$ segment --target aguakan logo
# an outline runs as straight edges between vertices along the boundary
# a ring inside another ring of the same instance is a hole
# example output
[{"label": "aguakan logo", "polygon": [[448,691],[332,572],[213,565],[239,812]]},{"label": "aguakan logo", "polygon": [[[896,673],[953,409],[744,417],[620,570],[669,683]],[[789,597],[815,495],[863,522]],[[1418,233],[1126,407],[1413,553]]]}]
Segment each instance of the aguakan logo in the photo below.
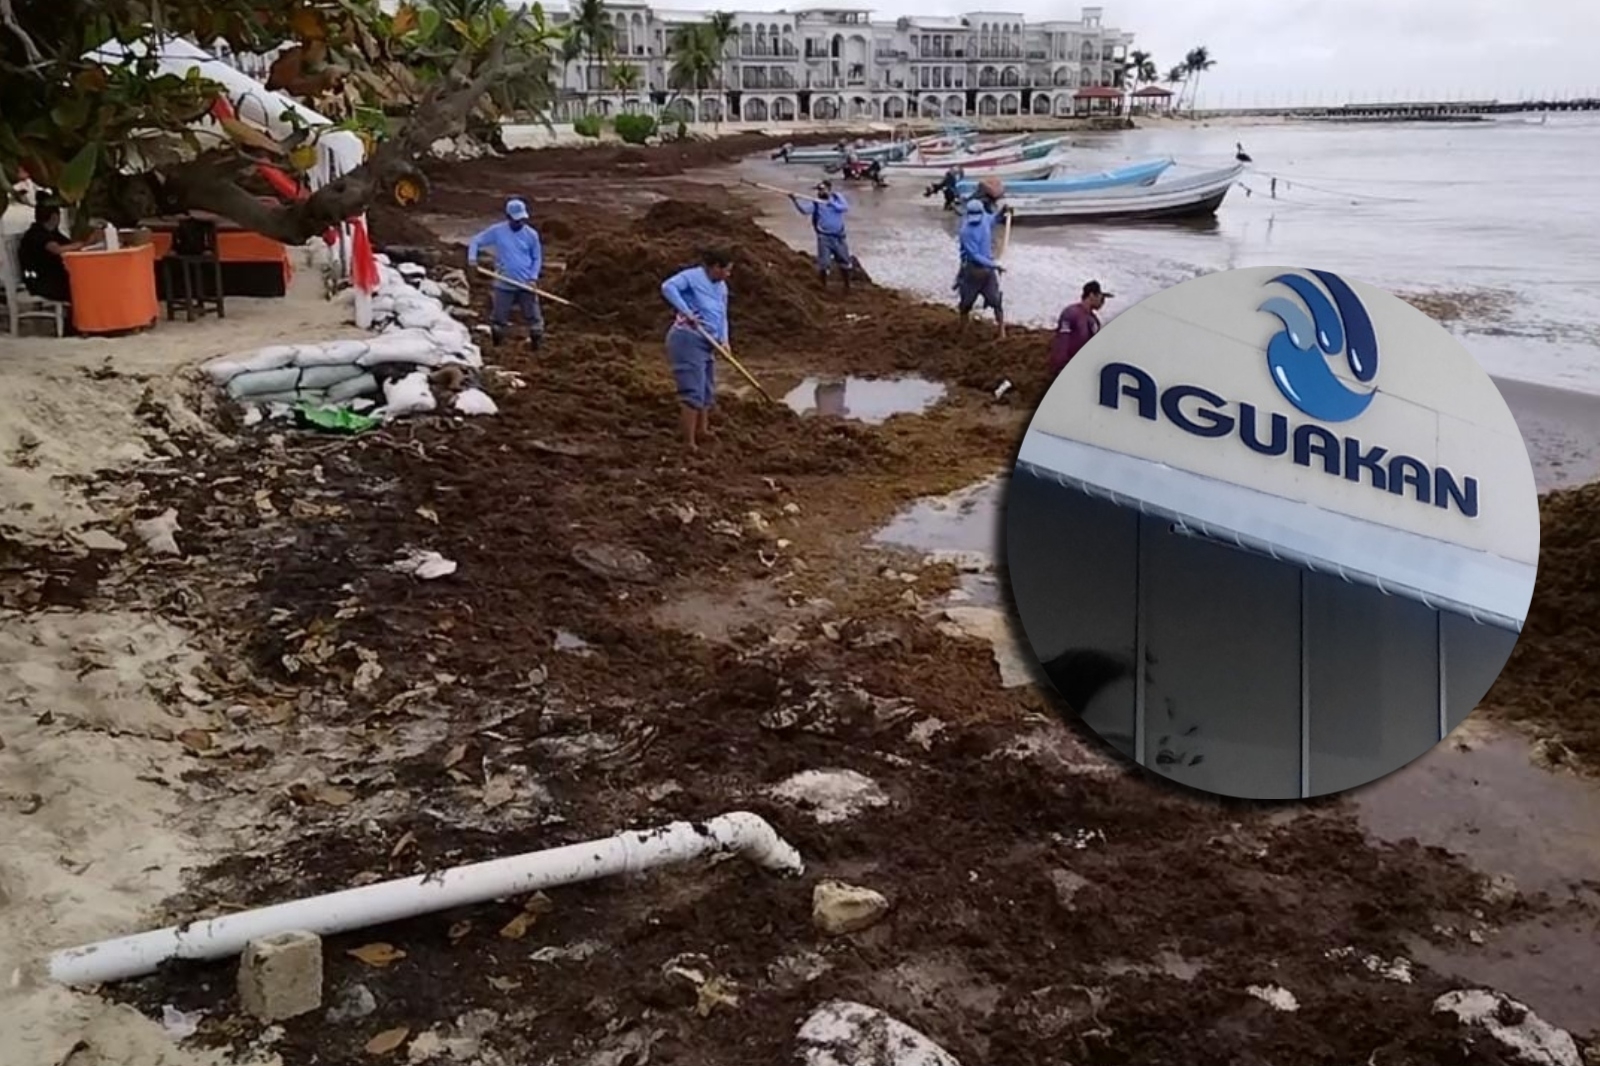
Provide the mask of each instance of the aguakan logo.
[{"label": "aguakan logo", "polygon": [[1342,353],[1351,375],[1362,385],[1371,385],[1377,374],[1379,355],[1374,329],[1365,307],[1346,282],[1330,272],[1315,270],[1309,272],[1327,288],[1327,294],[1311,280],[1296,274],[1279,274],[1268,283],[1290,288],[1304,305],[1284,296],[1271,296],[1257,310],[1276,316],[1285,328],[1269,342],[1266,352],[1271,377],[1282,395],[1305,414],[1324,422],[1346,422],[1365,412],[1377,390],[1374,386],[1363,391],[1350,388],[1334,371],[1329,361]]}]

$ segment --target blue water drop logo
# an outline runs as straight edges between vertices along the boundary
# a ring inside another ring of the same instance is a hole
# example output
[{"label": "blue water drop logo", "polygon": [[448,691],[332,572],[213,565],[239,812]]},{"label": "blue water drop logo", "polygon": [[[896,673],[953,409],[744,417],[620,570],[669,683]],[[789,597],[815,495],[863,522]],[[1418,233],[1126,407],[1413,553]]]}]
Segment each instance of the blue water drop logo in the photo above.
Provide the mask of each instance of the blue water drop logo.
[{"label": "blue water drop logo", "polygon": [[1375,387],[1364,391],[1353,390],[1333,372],[1329,359],[1342,353],[1353,378],[1368,386],[1377,376],[1379,356],[1374,329],[1365,307],[1347,283],[1331,272],[1308,271],[1327,288],[1327,294],[1309,279],[1296,274],[1277,275],[1268,284],[1281,284],[1299,296],[1304,306],[1284,296],[1271,296],[1257,310],[1276,316],[1285,328],[1269,342],[1266,353],[1272,379],[1285,398],[1302,412],[1321,421],[1344,422],[1363,414],[1377,391]]}]

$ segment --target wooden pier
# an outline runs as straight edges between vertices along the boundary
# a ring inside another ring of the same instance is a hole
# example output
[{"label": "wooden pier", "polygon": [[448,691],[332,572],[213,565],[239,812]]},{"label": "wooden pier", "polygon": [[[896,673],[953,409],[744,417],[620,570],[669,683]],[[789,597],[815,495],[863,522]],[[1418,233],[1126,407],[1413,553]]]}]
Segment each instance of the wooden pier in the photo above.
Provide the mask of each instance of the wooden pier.
[{"label": "wooden pier", "polygon": [[1219,109],[1202,112],[1205,117],[1254,116],[1274,116],[1297,119],[1334,122],[1461,122],[1480,121],[1503,114],[1592,111],[1600,110],[1600,98],[1576,98],[1559,100],[1515,101],[1481,100],[1475,101],[1423,101],[1304,106],[1263,107]]}]

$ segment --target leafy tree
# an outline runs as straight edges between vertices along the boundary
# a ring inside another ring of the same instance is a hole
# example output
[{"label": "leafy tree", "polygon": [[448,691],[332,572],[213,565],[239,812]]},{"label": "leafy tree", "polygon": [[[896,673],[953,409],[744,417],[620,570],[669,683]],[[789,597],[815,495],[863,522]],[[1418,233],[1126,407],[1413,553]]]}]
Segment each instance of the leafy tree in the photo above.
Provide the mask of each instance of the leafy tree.
[{"label": "leafy tree", "polygon": [[669,86],[680,94],[692,93],[700,100],[703,117],[705,93],[713,83],[721,61],[719,48],[709,23],[684,24],[674,31],[670,44],[672,60],[668,75]]},{"label": "leafy tree", "polygon": [[591,94],[598,86],[602,63],[615,53],[616,28],[603,0],[581,0],[572,14],[573,33],[586,60],[585,69],[585,103],[589,102]]},{"label": "leafy tree", "polygon": [[718,111],[718,123],[728,106],[726,88],[730,83],[726,67],[729,44],[737,39],[738,33],[734,14],[717,10],[709,16],[706,26],[717,57],[717,69],[724,89],[723,102]]},{"label": "leafy tree", "polygon": [[641,83],[641,73],[638,67],[628,63],[613,63],[608,70],[609,81],[621,92],[624,109],[631,102]]},{"label": "leafy tree", "polygon": [[[541,111],[548,98],[549,30],[540,7],[512,12],[483,0],[431,0],[424,7],[408,3],[385,15],[377,0],[51,0],[14,7],[14,0],[0,0],[0,203],[24,176],[83,209],[73,214],[85,223],[92,214],[124,225],[153,214],[206,210],[285,243],[301,243],[365,209],[375,196],[420,177],[414,163],[436,139],[461,133],[474,109],[520,105]],[[228,114],[208,123],[224,91],[198,74],[163,74],[155,54],[174,36],[257,55],[284,48],[268,82],[347,126],[364,125],[375,135],[385,134],[384,110],[405,115],[398,135],[377,137],[365,164],[298,201],[261,200],[260,164],[292,172],[317,156],[308,150],[325,127],[295,129],[286,139]]]},{"label": "leafy tree", "polygon": [[1187,83],[1190,93],[1190,110],[1192,116],[1197,103],[1197,95],[1200,75],[1217,65],[1205,46],[1200,46],[1190,50],[1185,56],[1183,67],[1187,76]]}]

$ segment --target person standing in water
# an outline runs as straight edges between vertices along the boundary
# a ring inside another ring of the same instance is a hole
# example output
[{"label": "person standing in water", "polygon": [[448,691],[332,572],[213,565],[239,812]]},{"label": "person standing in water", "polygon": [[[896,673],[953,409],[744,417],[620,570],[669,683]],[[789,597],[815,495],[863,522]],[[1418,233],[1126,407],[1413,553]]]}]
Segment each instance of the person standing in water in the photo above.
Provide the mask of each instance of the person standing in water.
[{"label": "person standing in water", "polygon": [[980,199],[967,200],[958,236],[959,265],[956,283],[961,329],[965,331],[972,310],[978,298],[982,297],[985,307],[994,311],[1000,338],[1006,336],[1000,276],[1004,271],[993,255],[993,230],[996,222],[1004,214],[987,211]]},{"label": "person standing in water", "polygon": [[477,269],[480,250],[486,247],[494,254],[494,272],[501,276],[493,281],[491,292],[491,336],[496,344],[503,342],[509,329],[512,309],[519,309],[528,327],[530,349],[535,352],[541,348],[544,331],[544,322],[540,302],[532,287],[537,285],[542,271],[542,243],[538,233],[531,223],[527,206],[523,200],[513,198],[505,204],[505,219],[486,228],[471,239],[467,252],[468,266]]},{"label": "person standing in water", "polygon": [[664,298],[677,314],[664,342],[681,406],[680,423],[687,449],[697,450],[700,440],[713,437],[708,416],[714,403],[716,344],[726,347],[729,342],[728,279],[732,270],[732,255],[722,248],[704,251],[700,264],[683,270],[665,280],[660,288]]},{"label": "person standing in water", "polygon": [[845,293],[851,289],[853,259],[848,246],[844,217],[849,210],[849,204],[842,195],[834,191],[831,181],[824,179],[815,186],[816,200],[807,199],[791,194],[790,199],[798,212],[809,217],[816,237],[816,267],[822,286],[826,287],[831,268],[836,262],[839,267]]}]

